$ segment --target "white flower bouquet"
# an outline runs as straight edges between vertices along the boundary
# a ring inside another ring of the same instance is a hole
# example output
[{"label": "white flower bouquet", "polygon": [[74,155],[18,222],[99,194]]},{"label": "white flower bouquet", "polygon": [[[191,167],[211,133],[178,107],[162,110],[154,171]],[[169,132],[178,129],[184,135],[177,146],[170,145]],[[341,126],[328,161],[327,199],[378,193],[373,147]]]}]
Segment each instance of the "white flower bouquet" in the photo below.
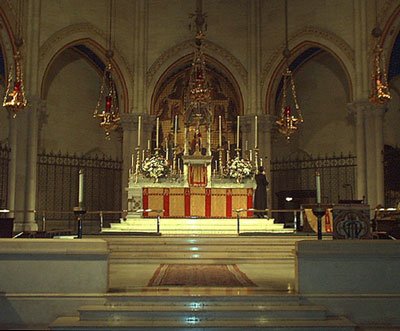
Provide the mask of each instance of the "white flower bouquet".
[{"label": "white flower bouquet", "polygon": [[251,162],[247,160],[242,159],[238,157],[235,158],[230,160],[228,164],[228,169],[227,173],[228,177],[234,178],[238,181],[240,181],[244,178],[253,176],[253,166]]},{"label": "white flower bouquet", "polygon": [[150,178],[154,178],[156,182],[157,180],[158,182],[158,178],[166,176],[169,170],[169,168],[167,162],[163,156],[159,155],[153,155],[143,160],[142,165],[142,170],[145,176]]}]

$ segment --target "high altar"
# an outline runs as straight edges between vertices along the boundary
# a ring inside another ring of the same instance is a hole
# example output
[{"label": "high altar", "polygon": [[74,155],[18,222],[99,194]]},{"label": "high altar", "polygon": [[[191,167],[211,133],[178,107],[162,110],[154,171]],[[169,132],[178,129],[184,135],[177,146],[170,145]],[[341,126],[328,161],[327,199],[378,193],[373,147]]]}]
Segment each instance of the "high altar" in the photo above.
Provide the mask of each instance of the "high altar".
[{"label": "high altar", "polygon": [[[239,111],[240,97],[228,80],[206,65],[202,47],[204,36],[204,17],[201,11],[196,12],[195,27],[196,31],[194,56],[191,67],[171,76],[155,94],[155,102],[152,106],[156,121],[151,140],[148,141],[147,149],[141,149],[141,121],[139,115],[138,126],[138,147],[133,155],[128,188],[128,208],[131,216],[144,217],[153,217],[158,214],[165,218],[230,218],[235,216],[233,210],[244,209],[247,213],[242,213],[240,217],[252,217],[252,212],[247,210],[253,207],[253,181],[252,174],[258,165],[257,132],[257,116],[255,116],[255,141],[253,150],[248,150],[247,141],[244,147],[240,141],[240,120]],[[232,166],[235,161],[240,163],[238,167]]]}]

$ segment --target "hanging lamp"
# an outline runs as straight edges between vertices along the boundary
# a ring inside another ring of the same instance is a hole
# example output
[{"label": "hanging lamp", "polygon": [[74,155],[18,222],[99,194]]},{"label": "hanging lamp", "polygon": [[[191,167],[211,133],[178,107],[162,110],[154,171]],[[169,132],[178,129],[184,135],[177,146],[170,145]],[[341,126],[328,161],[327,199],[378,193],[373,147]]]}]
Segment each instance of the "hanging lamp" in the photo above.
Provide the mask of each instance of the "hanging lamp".
[{"label": "hanging lamp", "polygon": [[372,64],[371,87],[370,95],[369,99],[371,103],[378,104],[383,104],[387,102],[391,99],[388,82],[387,80],[385,56],[380,41],[382,35],[382,31],[378,23],[377,7],[376,0],[375,1],[375,26],[371,33],[375,40],[375,46],[373,51]]},{"label": "hanging lamp", "polygon": [[[297,99],[296,89],[292,72],[289,67],[289,63],[290,51],[288,47],[288,11],[287,0],[285,0],[285,48],[283,54],[285,61],[286,67],[282,77],[282,97],[280,111],[281,109],[280,118],[275,122],[278,126],[278,131],[284,135],[288,141],[292,134],[297,131],[299,124],[303,122],[303,118],[301,112]],[[294,109],[289,102],[288,95],[288,90],[290,90],[293,99]]]},{"label": "hanging lamp", "polygon": [[5,96],[3,102],[3,107],[4,107],[13,114],[13,118],[15,118],[18,112],[19,112],[26,108],[27,104],[27,100],[25,94],[23,78],[22,62],[23,62],[22,58],[21,49],[23,44],[21,24],[22,24],[22,1],[20,0],[17,3],[16,35],[15,41],[16,51],[14,56],[15,70],[10,67],[8,78],[7,86]]},{"label": "hanging lamp", "polygon": [[187,92],[185,95],[185,122],[189,124],[195,121],[199,124],[204,124],[209,125],[211,118],[210,104],[211,98],[211,90],[206,75],[206,63],[202,48],[206,28],[205,21],[206,16],[202,11],[202,0],[197,0],[196,5],[196,10],[195,14],[191,14],[191,17],[195,17],[194,21],[196,30],[195,39],[195,51],[190,73]]},{"label": "hanging lamp", "polygon": [[100,125],[104,130],[107,139],[110,139],[111,132],[116,130],[119,126],[120,118],[118,96],[115,81],[113,77],[113,67],[112,63],[113,53],[113,47],[112,28],[115,8],[114,4],[114,0],[110,0],[109,13],[110,11],[109,20],[109,30],[108,49],[106,53],[107,63],[103,75],[98,101],[94,113],[94,117],[100,119]]}]

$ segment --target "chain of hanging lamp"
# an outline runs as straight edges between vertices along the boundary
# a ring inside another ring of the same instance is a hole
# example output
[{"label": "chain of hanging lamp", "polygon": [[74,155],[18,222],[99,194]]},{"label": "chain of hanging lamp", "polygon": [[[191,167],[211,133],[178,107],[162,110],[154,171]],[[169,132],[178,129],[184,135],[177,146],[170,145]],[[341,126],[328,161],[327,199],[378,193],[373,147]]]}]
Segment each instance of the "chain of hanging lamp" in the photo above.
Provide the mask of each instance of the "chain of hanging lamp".
[{"label": "chain of hanging lamp", "polygon": [[[280,117],[276,122],[279,132],[285,135],[286,139],[289,140],[292,134],[298,129],[298,125],[303,122],[303,118],[297,99],[296,89],[292,72],[289,67],[289,63],[290,51],[288,47],[288,11],[287,0],[285,0],[285,48],[283,54],[285,61],[286,66],[282,78],[282,96],[280,110],[281,110]],[[294,111],[289,103],[288,93],[291,93],[292,98],[294,106]]]},{"label": "chain of hanging lamp", "polygon": [[113,68],[112,61],[114,44],[113,31],[113,21],[115,14],[114,0],[109,0],[109,28],[108,49],[106,53],[107,63],[103,74],[98,101],[94,113],[94,117],[100,119],[100,126],[104,129],[107,139],[110,139],[111,132],[116,130],[119,126],[120,118],[118,96],[115,81],[113,77]]},{"label": "chain of hanging lamp", "polygon": [[373,52],[372,74],[371,77],[371,88],[370,95],[369,99],[371,103],[378,104],[382,104],[388,102],[391,98],[389,87],[387,80],[385,55],[382,48],[380,39],[382,35],[382,31],[378,23],[377,6],[376,0],[375,1],[375,26],[371,34],[376,39],[376,43]]},{"label": "chain of hanging lamp", "polygon": [[23,44],[22,33],[22,0],[18,0],[17,3],[16,31],[16,36],[15,41],[16,51],[14,57],[15,70],[13,71],[10,67],[8,78],[7,86],[5,96],[3,102],[3,107],[4,107],[13,114],[14,119],[18,112],[26,108],[27,104],[27,100],[25,94],[23,79],[22,61],[21,49]]}]

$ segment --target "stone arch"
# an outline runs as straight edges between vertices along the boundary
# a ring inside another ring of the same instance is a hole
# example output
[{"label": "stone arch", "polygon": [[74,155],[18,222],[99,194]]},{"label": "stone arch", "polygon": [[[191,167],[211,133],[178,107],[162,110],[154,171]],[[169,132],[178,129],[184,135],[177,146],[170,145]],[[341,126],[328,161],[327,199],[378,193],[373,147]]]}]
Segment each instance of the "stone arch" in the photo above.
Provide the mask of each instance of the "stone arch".
[{"label": "stone arch", "polygon": [[[0,33],[0,40],[1,50],[3,54],[3,57],[5,73],[8,74],[9,69],[14,66],[14,58],[15,46],[14,41],[15,43],[13,31],[11,27],[10,20],[13,19],[6,16],[4,7],[6,3],[4,1],[0,7],[0,26],[1,24]],[[10,13],[12,8],[7,8]],[[8,76],[6,75],[5,79]]]},{"label": "stone arch", "polygon": [[[147,94],[147,104],[152,105],[153,94],[163,75],[180,61],[193,52],[194,48],[194,44],[192,38],[174,46],[168,49],[157,58],[149,68],[146,75]],[[240,91],[246,91],[247,89],[247,71],[240,61],[229,52],[212,42],[206,40],[203,42],[204,48],[204,52],[207,57],[216,63],[218,63],[219,68],[224,68],[224,70],[236,83]],[[246,93],[241,92],[242,104],[246,105]],[[247,108],[244,105],[242,110]]]},{"label": "stone arch", "polygon": [[[342,68],[347,78],[349,90],[349,102],[353,97],[353,88],[355,80],[354,63],[354,53],[352,48],[343,40],[332,33],[311,27],[307,27],[294,35],[289,41],[289,45],[297,45],[291,48],[291,56],[289,60],[290,63],[306,50],[312,47],[315,47],[327,52],[335,58]],[[265,103],[264,108],[266,113],[273,114],[275,110],[275,96],[280,79],[279,79],[285,67],[285,60],[282,54],[285,44],[278,49],[276,49],[264,66],[261,74],[262,80],[262,93],[265,97]]]},{"label": "stone arch", "polygon": [[[386,65],[389,69],[392,52],[396,42],[397,42],[400,35],[400,5],[399,5],[392,10],[390,15],[387,20],[385,25],[383,28],[383,33],[381,41],[385,54],[386,60]],[[389,70],[388,71],[389,74]]]},{"label": "stone arch", "polygon": [[[82,23],[69,26],[58,31],[47,39],[40,48],[39,53],[40,61],[39,74],[41,85],[41,98],[45,92],[46,79],[49,69],[56,58],[65,50],[73,46],[79,45],[83,45],[89,48],[105,64],[106,60],[105,54],[106,50],[103,45],[106,45],[106,34],[101,30],[88,23]],[[133,75],[129,68],[127,62],[121,55],[118,49],[114,49],[113,65],[116,73],[116,78],[117,88],[120,92],[121,108],[121,112],[129,112],[132,103],[133,79]]]}]

